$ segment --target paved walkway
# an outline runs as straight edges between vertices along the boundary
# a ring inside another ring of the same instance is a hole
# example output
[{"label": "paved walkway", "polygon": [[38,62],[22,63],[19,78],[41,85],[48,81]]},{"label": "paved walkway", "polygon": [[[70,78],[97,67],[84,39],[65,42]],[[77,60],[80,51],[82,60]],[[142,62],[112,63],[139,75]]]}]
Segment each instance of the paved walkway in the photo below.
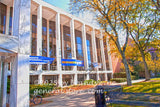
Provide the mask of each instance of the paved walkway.
[{"label": "paved walkway", "polygon": [[83,92],[78,94],[74,94],[68,95],[69,94],[58,95],[46,98],[44,98],[44,100],[51,101],[52,101],[51,103],[39,105],[35,107],[95,107],[95,100],[93,91],[92,93],[90,92],[86,93],[88,92]]},{"label": "paved walkway", "polygon": [[[132,84],[135,83],[142,82],[146,80],[144,79],[139,79],[137,80],[132,80]],[[127,82],[123,82],[121,83],[112,83],[109,85],[127,85]]]},{"label": "paved walkway", "polygon": [[[92,89],[88,89],[90,90],[86,90],[82,92],[78,91],[78,93],[74,94],[76,93],[69,94],[57,95],[45,98],[44,99],[44,100],[51,101],[51,103],[44,104],[36,106],[34,107],[95,107],[95,105],[94,90]],[[123,83],[113,83],[109,85],[126,85],[127,83],[125,82]],[[144,81],[146,79],[142,79],[138,80],[133,80],[132,83],[135,83]]]}]

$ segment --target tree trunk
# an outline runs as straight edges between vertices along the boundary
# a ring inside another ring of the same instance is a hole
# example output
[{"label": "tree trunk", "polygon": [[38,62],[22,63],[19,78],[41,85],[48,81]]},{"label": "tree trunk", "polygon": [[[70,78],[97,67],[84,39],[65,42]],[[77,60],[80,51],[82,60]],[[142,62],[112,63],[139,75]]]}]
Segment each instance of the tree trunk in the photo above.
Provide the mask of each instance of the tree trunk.
[{"label": "tree trunk", "polygon": [[124,53],[122,53],[122,61],[125,67],[126,75],[127,81],[127,85],[130,86],[132,85],[131,77],[130,72],[126,58]]},{"label": "tree trunk", "polygon": [[140,50],[143,61],[145,70],[145,77],[146,81],[150,80],[150,75],[147,64],[145,58],[144,52],[141,50]]}]

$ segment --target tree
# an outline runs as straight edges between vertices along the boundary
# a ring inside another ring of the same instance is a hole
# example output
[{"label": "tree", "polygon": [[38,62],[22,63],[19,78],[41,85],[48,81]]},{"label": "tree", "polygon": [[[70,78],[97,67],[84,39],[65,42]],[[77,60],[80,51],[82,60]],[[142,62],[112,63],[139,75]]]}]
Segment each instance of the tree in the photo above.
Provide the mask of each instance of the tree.
[{"label": "tree", "polygon": [[160,51],[160,39],[157,40],[157,38],[153,40],[150,44],[150,48],[148,49],[150,53],[151,56],[149,60],[147,60],[147,64],[149,65],[149,70],[153,71],[155,74],[155,76],[157,76],[157,72],[160,72],[160,53],[159,55]]},{"label": "tree", "polygon": [[[125,53],[128,41],[129,35],[129,20],[128,20],[130,16],[129,15],[130,7],[138,0],[71,0],[70,7],[72,8],[70,8],[72,12],[74,11],[78,12],[79,11],[84,11],[88,10],[93,12],[96,13],[96,18],[98,21],[98,22],[104,30],[107,36],[109,36],[109,39],[114,42],[115,45],[122,58],[122,61],[125,67],[126,74],[127,80],[127,85],[132,85],[131,80],[130,72],[128,64],[126,58]],[[124,41],[125,39],[124,45],[121,45],[119,39],[121,35],[122,37],[121,32],[125,32]]]},{"label": "tree", "polygon": [[159,12],[160,10],[160,4],[159,0],[152,0],[153,4],[156,8]]},{"label": "tree", "polygon": [[150,45],[151,41],[159,36],[160,19],[160,15],[157,9],[152,6],[153,4],[154,3],[150,0],[140,0],[139,2],[135,2],[135,5],[132,6],[132,11],[129,12],[130,16],[129,18],[130,22],[129,31],[132,38],[140,52],[141,56],[142,57],[145,69],[145,76],[146,80],[150,80],[150,75],[147,64],[146,59],[147,58],[145,58],[148,51],[147,50]]}]

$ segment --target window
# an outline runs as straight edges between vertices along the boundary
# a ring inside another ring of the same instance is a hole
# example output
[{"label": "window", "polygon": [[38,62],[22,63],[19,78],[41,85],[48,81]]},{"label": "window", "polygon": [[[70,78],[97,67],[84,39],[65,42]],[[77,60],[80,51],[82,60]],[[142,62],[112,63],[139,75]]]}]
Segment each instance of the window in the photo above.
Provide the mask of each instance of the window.
[{"label": "window", "polygon": [[12,33],[12,18],[13,20],[12,16],[13,12],[13,7],[10,7],[10,12],[9,25],[9,35],[13,34]]},{"label": "window", "polygon": [[6,22],[6,9],[7,9],[6,5],[5,5],[0,2],[0,33],[5,34]]},{"label": "window", "polygon": [[[76,49],[76,59],[82,61],[84,60],[83,54],[83,50],[82,39],[82,32],[77,30],[75,30],[75,35]],[[84,67],[81,67],[77,66],[77,70],[80,71],[84,70]]]},{"label": "window", "polygon": [[[63,28],[63,37],[62,41],[64,45],[64,47],[63,46],[62,49],[62,58],[65,59],[72,59],[71,48],[71,40],[70,31],[70,27],[64,25]],[[72,70],[73,67],[71,66],[63,66],[62,69],[65,70]],[[63,53],[63,48],[64,48],[64,52]]]},{"label": "window", "polygon": [[[42,21],[42,56],[48,57],[47,56],[47,20],[43,18]],[[45,64],[43,65],[42,66],[42,70],[47,70],[47,66],[49,65]]]},{"label": "window", "polygon": [[[54,21],[50,21],[49,24],[49,53],[50,57],[55,58],[56,58],[56,38],[55,29],[55,22]],[[56,61],[56,59],[55,60],[50,66],[50,70],[56,70],[57,67],[55,66],[57,66]]]},{"label": "window", "polygon": [[[96,43],[97,53],[98,63],[101,63],[102,64],[101,53],[100,43],[100,39],[96,37]],[[102,66],[101,65],[101,69],[100,67],[99,70],[103,70]]]},{"label": "window", "polygon": [[31,55],[36,56],[37,54],[37,16],[36,15],[32,15],[32,42],[31,47],[32,47],[31,51]]},{"label": "window", "polygon": [[92,47],[91,35],[87,34],[86,35],[86,40],[87,48],[88,60],[88,64],[90,69],[93,70],[92,65],[91,65],[93,61]]},{"label": "window", "polygon": [[[36,15],[32,15],[32,32],[31,45],[32,49],[31,47],[31,54],[32,56],[36,56],[37,54],[37,16]],[[37,70],[37,65],[32,65],[31,64],[30,69],[34,71]]]}]

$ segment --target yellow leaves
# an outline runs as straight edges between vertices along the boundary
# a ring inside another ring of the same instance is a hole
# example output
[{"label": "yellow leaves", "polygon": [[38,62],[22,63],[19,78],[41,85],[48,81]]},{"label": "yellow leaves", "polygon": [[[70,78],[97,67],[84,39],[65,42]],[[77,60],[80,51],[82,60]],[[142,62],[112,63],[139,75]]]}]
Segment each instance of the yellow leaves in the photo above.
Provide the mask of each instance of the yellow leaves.
[{"label": "yellow leaves", "polygon": [[136,23],[127,23],[128,28],[131,28],[132,26],[132,28],[136,26]]}]

